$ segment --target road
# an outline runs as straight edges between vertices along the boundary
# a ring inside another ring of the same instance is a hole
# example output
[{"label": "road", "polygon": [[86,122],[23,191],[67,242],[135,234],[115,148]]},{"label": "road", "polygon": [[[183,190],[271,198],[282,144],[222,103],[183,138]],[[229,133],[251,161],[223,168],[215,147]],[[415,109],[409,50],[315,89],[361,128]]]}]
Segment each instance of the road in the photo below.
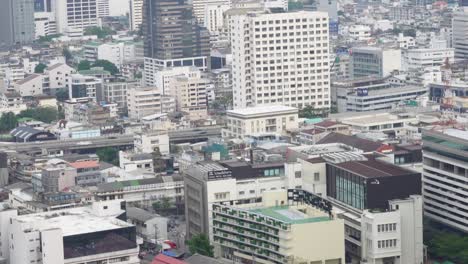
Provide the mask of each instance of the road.
[{"label": "road", "polygon": [[[100,148],[103,147],[120,147],[133,146],[134,134],[122,134],[124,135],[116,134],[118,135],[105,136],[93,138],[59,140],[57,140],[38,142],[28,142],[24,143],[8,142],[0,142],[0,151],[33,152],[41,152],[42,150],[53,151],[65,150],[69,151],[73,150],[75,151]],[[169,138],[172,143],[193,142],[207,141],[210,138],[221,137],[221,127],[210,127],[208,128],[199,128],[175,131],[169,131]]]}]

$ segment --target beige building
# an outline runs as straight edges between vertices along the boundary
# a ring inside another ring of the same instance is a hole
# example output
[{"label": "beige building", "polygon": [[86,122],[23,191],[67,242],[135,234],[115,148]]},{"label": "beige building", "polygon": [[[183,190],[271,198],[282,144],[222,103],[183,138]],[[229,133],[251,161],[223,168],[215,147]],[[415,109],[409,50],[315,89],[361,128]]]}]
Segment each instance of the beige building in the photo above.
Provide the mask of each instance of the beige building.
[{"label": "beige building", "polygon": [[213,205],[213,226],[215,253],[219,257],[231,260],[237,263],[258,263],[267,264],[271,263],[284,264],[289,263],[334,264],[345,263],[344,234],[344,222],[340,219],[336,219],[318,208],[305,204],[294,204],[288,202],[288,196],[286,191],[274,191],[272,192],[265,192],[262,198],[262,207],[247,209],[240,209],[235,207],[218,204]]},{"label": "beige building", "polygon": [[154,87],[136,87],[127,91],[127,101],[128,115],[130,118],[139,119],[146,116],[157,113],[161,113],[161,99],[162,95],[159,89]]},{"label": "beige building", "polygon": [[261,106],[227,111],[227,128],[223,130],[223,137],[232,138],[244,138],[248,136],[277,135],[281,135],[286,133],[286,131],[298,129],[298,108],[279,105],[273,105],[271,106]]}]

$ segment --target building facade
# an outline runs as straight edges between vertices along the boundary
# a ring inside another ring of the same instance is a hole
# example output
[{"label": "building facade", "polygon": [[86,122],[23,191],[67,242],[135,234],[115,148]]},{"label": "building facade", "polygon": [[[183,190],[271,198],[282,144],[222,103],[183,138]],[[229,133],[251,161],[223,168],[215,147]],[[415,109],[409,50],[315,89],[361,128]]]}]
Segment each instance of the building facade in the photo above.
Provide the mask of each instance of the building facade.
[{"label": "building facade", "polygon": [[[233,93],[234,109],[253,106],[278,104],[301,108],[308,105],[312,105],[316,108],[328,108],[330,104],[330,90],[328,15],[322,12],[302,12],[287,13],[260,13],[248,15],[233,15],[230,20],[230,34],[232,53]],[[311,45],[312,40],[315,44]]]},{"label": "building facade", "polygon": [[468,7],[464,6],[458,10],[454,12],[453,17],[452,25],[453,43],[453,47],[455,50],[455,59],[468,59]]}]

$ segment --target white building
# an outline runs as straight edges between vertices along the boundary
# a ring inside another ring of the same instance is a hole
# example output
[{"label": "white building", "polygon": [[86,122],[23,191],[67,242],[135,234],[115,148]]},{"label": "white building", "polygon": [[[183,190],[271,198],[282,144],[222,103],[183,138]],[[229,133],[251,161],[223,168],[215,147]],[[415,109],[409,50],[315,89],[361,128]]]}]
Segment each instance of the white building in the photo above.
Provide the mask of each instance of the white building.
[{"label": "white building", "polygon": [[205,10],[206,6],[211,5],[230,5],[231,0],[193,0],[192,2],[193,10],[193,14],[199,24],[203,25],[205,21],[204,22],[205,14]]},{"label": "white building", "polygon": [[143,6],[144,0],[130,0],[130,6],[129,19],[130,29],[133,31],[138,31],[140,28],[142,24],[143,20]]},{"label": "white building", "polygon": [[25,72],[24,68],[20,67],[9,67],[5,69],[5,76],[4,80],[5,84],[5,87],[8,88],[13,86],[15,82],[22,80],[25,78]]},{"label": "white building", "polygon": [[455,57],[458,59],[468,59],[468,47],[467,49],[468,43],[468,7],[461,7],[460,9],[454,12],[453,17],[452,25],[453,43],[453,47],[455,50]]},{"label": "white building", "polygon": [[401,49],[406,49],[416,47],[415,39],[413,37],[409,36],[404,36],[403,32],[398,35],[397,41]]},{"label": "white building", "polygon": [[138,133],[135,135],[134,140],[135,151],[143,153],[152,153],[157,146],[161,155],[170,155],[169,141],[169,137],[167,131],[163,130],[154,130],[152,131]]},{"label": "white building", "polygon": [[348,28],[348,36],[356,40],[366,40],[370,39],[371,33],[371,29],[369,26],[363,25],[353,25]]},{"label": "white building", "polygon": [[232,138],[238,138],[243,139],[247,136],[262,135],[262,134],[279,135],[286,134],[286,131],[294,130],[298,128],[298,108],[277,105],[273,106],[254,107],[227,111],[227,128],[222,131],[223,137]]},{"label": "white building", "polygon": [[394,263],[400,264],[409,263],[420,264],[424,262],[423,251],[423,222],[422,197],[418,195],[413,195],[406,199],[396,200],[389,201],[389,211],[385,212],[372,212],[368,210],[364,211],[361,219],[362,263],[384,263],[384,259],[388,260],[392,259]]},{"label": "white building", "polygon": [[57,33],[66,34],[70,33],[78,36],[83,34],[83,30],[88,27],[98,26],[98,9],[97,0],[69,0],[65,1],[55,1],[55,15],[57,27]]},{"label": "white building", "polygon": [[142,55],[139,51],[139,46],[142,43],[127,41],[129,42],[114,42],[104,43],[94,42],[90,42],[84,45],[85,59],[92,62],[98,60],[107,60],[111,62],[120,68],[123,64],[131,62],[142,61],[143,59]]},{"label": "white building", "polygon": [[[82,207],[43,213],[31,214],[16,216],[6,211],[10,219],[7,222],[8,236],[2,236],[2,245],[6,244],[10,246],[9,263],[31,263],[64,264],[87,263],[101,263],[136,264],[140,262],[138,255],[139,251],[135,235],[135,226],[116,218],[125,211],[120,209],[120,200],[110,202],[96,202],[90,207]],[[2,216],[4,212],[0,212]]]},{"label": "white building", "polygon": [[44,88],[50,89],[51,90],[63,88],[67,87],[67,83],[69,78],[75,71],[76,70],[69,66],[65,63],[59,63],[48,66],[45,70],[44,73]]},{"label": "white building", "polygon": [[72,74],[68,79],[68,83],[69,99],[81,99],[88,98],[94,101],[98,100],[97,96],[100,92],[102,85],[102,80],[91,76],[87,76],[79,74]]},{"label": "white building", "polygon": [[136,226],[137,235],[141,237],[146,241],[156,244],[156,242],[161,242],[168,239],[167,227],[168,223],[168,219],[159,215],[151,213],[147,211],[140,208],[134,207],[128,207],[126,211],[127,213],[127,222],[128,222]]},{"label": "white building", "polygon": [[50,35],[57,34],[57,30],[55,18],[55,13],[51,12],[35,12],[34,14],[35,26],[35,37],[37,38]]},{"label": "white building", "polygon": [[27,109],[27,106],[23,102],[22,96],[18,93],[14,92],[6,92],[4,93],[0,93],[0,116],[4,113],[11,112],[18,114],[22,111]]},{"label": "white building", "polygon": [[142,117],[157,113],[161,113],[161,109],[162,105],[161,101],[162,99],[162,94],[159,88],[151,87],[136,87],[127,90],[127,99],[128,117],[136,119],[141,119]]},{"label": "white building", "polygon": [[22,80],[17,81],[14,85],[14,90],[24,97],[25,96],[34,96],[43,94],[43,76],[39,74],[31,74]]},{"label": "white building", "polygon": [[376,77],[385,77],[389,75],[396,70],[401,70],[402,65],[401,50],[399,49],[395,49],[379,47],[352,47],[352,65],[353,77],[357,78],[362,77],[367,77],[371,76]]},{"label": "white building", "polygon": [[245,15],[232,15],[230,22],[230,30],[232,53],[233,93],[234,109],[252,106],[281,104],[301,108],[309,104],[317,108],[328,108],[330,104],[330,81],[328,15],[322,12],[311,12],[301,11],[289,13],[260,13]]},{"label": "white building", "polygon": [[403,52],[403,63],[402,68],[405,70],[432,70],[435,68],[440,68],[440,66],[444,65],[447,60],[451,65],[454,61],[454,48],[445,48],[437,49],[409,49]]},{"label": "white building", "polygon": [[205,6],[204,15],[204,26],[207,28],[211,35],[213,35],[218,36],[220,32],[223,29],[224,25],[224,12],[226,12],[230,7],[230,5],[226,3],[222,4],[218,3],[213,3],[215,4],[208,4]]},{"label": "white building", "polygon": [[465,209],[467,205],[466,193],[468,192],[468,187],[466,180],[468,173],[467,153],[466,146],[468,146],[468,132],[450,128],[438,131],[423,130],[422,136],[423,140],[423,185],[424,207],[424,215],[441,223],[468,233],[468,214]]},{"label": "white building", "polygon": [[96,0],[97,2],[98,17],[100,18],[105,17],[110,15],[109,5],[109,1],[111,0]]}]

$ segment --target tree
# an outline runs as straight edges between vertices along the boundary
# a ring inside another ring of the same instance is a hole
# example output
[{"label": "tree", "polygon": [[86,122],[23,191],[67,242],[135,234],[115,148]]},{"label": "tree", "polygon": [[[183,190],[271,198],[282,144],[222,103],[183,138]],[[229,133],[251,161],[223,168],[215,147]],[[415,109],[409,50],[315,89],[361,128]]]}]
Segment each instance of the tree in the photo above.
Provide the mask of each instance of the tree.
[{"label": "tree", "polygon": [[101,67],[105,70],[110,72],[113,75],[115,75],[119,73],[119,70],[116,65],[111,62],[107,60],[96,60],[92,65],[92,67]]},{"label": "tree", "polygon": [[49,107],[42,107],[30,108],[22,111],[16,116],[19,118],[23,118],[27,117],[30,118],[47,123],[58,120],[58,110],[54,107]]},{"label": "tree", "polygon": [[16,115],[12,112],[8,112],[3,114],[2,114],[0,118],[0,131],[3,132],[8,132],[16,127],[18,122],[17,119]]},{"label": "tree", "polygon": [[205,234],[200,234],[192,237],[187,243],[189,247],[189,249],[192,254],[196,254],[197,253],[206,256],[213,257],[214,253],[213,252],[213,248],[214,248],[210,243],[209,239],[208,238]]},{"label": "tree", "polygon": [[164,209],[168,209],[172,207],[171,199],[169,197],[163,196],[161,199],[161,207]]},{"label": "tree", "polygon": [[59,34],[51,34],[53,35],[41,36],[39,37],[38,42],[42,43],[46,43],[51,42],[54,38],[58,38],[63,35]]},{"label": "tree", "polygon": [[62,89],[58,90],[55,94],[55,95],[58,101],[62,102],[68,100],[69,98],[69,91],[66,89]]},{"label": "tree", "polygon": [[48,66],[42,63],[38,63],[40,64],[36,65],[35,70],[34,68],[34,73],[44,73],[44,71],[47,67]]},{"label": "tree", "polygon": [[83,60],[81,61],[80,61],[77,67],[78,72],[79,71],[88,70],[91,68],[91,63],[87,60]]},{"label": "tree", "polygon": [[95,27],[89,27],[84,30],[84,35],[96,35],[99,39],[106,38],[106,37],[115,33],[111,28],[105,27],[99,27],[93,26]]},{"label": "tree", "polygon": [[154,211],[158,211],[162,208],[162,204],[161,201],[158,200],[153,203],[152,204],[153,209]]},{"label": "tree", "polygon": [[102,148],[96,151],[96,156],[97,154],[101,162],[102,161],[110,163],[116,166],[120,165],[119,164],[119,161],[118,150],[114,148],[110,147],[104,147],[106,148]]},{"label": "tree", "polygon": [[327,112],[326,110],[322,109],[315,109],[312,105],[308,105],[299,110],[299,117],[302,118],[309,118],[307,119],[313,118],[322,117],[326,116]]}]

